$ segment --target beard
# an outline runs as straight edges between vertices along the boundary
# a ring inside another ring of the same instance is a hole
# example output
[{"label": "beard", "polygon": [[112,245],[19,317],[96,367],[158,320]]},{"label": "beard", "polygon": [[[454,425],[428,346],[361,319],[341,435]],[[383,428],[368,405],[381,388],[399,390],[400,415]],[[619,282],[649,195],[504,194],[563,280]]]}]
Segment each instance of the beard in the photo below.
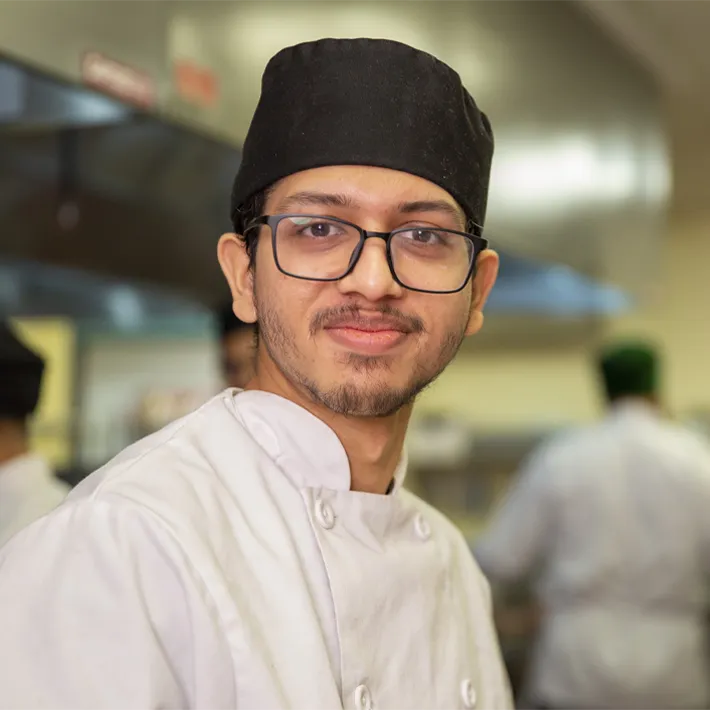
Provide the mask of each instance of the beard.
[{"label": "beard", "polygon": [[[389,384],[387,375],[397,361],[394,356],[373,356],[349,353],[344,357],[344,364],[350,371],[363,377],[365,381],[350,382],[324,387],[306,373],[302,367],[303,359],[297,348],[294,334],[286,325],[275,310],[259,299],[257,288],[256,301],[258,320],[259,338],[273,361],[290,382],[306,392],[315,403],[322,405],[337,414],[354,417],[388,417],[413,402],[422,391],[436,380],[457,353],[464,339],[466,323],[447,335],[434,352],[431,348],[416,364],[406,385],[398,387]],[[312,336],[318,330],[317,323],[321,321],[323,314],[319,314],[310,328]],[[382,313],[392,314],[395,310],[384,306]],[[418,328],[418,332],[425,332],[422,323]]]}]

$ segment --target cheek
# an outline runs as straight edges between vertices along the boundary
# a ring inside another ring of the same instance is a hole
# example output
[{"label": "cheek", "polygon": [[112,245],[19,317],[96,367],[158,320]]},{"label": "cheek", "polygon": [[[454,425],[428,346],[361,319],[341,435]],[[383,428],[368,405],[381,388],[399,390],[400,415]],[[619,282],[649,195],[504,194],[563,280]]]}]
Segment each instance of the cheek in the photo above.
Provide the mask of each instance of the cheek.
[{"label": "cheek", "polygon": [[432,340],[439,341],[444,339],[453,334],[459,334],[466,330],[470,316],[472,303],[470,290],[461,293],[431,297],[437,300],[428,302],[426,311],[422,310],[418,313],[425,321],[429,336]]},{"label": "cheek", "polygon": [[258,317],[260,321],[278,321],[280,328],[289,332],[292,337],[301,338],[308,335],[310,322],[317,309],[315,305],[318,300],[321,285],[287,276],[277,271],[274,266],[273,270],[268,269],[268,264],[266,269],[257,273],[256,286],[255,291]]},{"label": "cheek", "polygon": [[281,273],[278,269],[274,260],[270,238],[263,236],[258,245],[255,273],[255,292],[257,304],[261,310],[267,309],[280,314],[285,304],[289,302],[288,294],[292,287],[293,279]]}]

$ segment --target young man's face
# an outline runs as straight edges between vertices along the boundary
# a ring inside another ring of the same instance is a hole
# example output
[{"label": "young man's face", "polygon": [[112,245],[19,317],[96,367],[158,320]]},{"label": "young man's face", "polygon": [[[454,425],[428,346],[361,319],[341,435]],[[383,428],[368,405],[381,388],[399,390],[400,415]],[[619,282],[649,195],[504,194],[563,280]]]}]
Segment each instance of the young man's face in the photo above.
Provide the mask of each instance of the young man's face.
[{"label": "young man's face", "polygon": [[[249,275],[248,258],[241,242],[227,236],[220,242],[220,260],[233,291],[241,319],[258,318],[260,333],[259,364],[275,365],[294,386],[335,412],[355,416],[387,416],[409,402],[450,363],[464,338],[480,329],[484,302],[496,278],[498,259],[493,251],[484,251],[478,258],[475,282],[456,294],[419,293],[400,286],[393,278],[386,257],[385,240],[367,239],[356,267],[346,277],[334,282],[299,280],[279,271],[274,258],[269,227],[260,232],[253,280]],[[464,215],[451,196],[435,184],[403,172],[362,166],[336,166],[303,171],[278,182],[267,199],[265,214],[293,213],[337,217],[372,231],[386,232],[403,227],[416,226],[466,231]],[[422,209],[412,209],[413,203],[421,203]]]}]

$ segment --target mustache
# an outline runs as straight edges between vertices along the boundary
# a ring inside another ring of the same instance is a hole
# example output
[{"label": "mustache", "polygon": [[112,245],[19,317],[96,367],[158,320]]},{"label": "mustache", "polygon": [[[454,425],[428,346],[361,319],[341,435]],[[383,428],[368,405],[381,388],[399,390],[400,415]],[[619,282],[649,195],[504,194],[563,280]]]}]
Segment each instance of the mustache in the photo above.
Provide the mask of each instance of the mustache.
[{"label": "mustache", "polygon": [[314,335],[320,330],[330,327],[336,327],[345,321],[355,324],[360,323],[365,325],[381,319],[387,321],[393,328],[409,333],[425,333],[424,323],[418,316],[408,315],[388,304],[382,304],[373,309],[369,307],[367,315],[362,313],[361,306],[353,304],[320,310],[313,318],[310,325],[310,335]]}]

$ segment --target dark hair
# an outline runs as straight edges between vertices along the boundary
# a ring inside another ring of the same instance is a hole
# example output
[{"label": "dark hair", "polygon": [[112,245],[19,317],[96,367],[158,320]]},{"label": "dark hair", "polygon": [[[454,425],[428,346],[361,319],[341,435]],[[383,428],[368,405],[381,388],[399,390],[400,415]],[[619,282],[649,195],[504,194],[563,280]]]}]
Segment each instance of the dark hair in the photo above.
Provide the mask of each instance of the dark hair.
[{"label": "dark hair", "polygon": [[601,353],[598,359],[598,365],[607,398],[611,402],[628,397],[652,397],[657,394],[658,386],[658,378],[660,365],[658,352],[654,346],[643,341],[623,343],[609,347]]},{"label": "dark hair", "polygon": [[245,243],[249,259],[251,269],[253,269],[255,264],[256,251],[259,233],[257,229],[247,231],[247,227],[257,218],[263,215],[265,210],[266,202],[270,193],[273,188],[269,187],[250,196],[241,207],[236,209],[233,213],[232,218],[233,227],[236,234],[241,235]]}]

